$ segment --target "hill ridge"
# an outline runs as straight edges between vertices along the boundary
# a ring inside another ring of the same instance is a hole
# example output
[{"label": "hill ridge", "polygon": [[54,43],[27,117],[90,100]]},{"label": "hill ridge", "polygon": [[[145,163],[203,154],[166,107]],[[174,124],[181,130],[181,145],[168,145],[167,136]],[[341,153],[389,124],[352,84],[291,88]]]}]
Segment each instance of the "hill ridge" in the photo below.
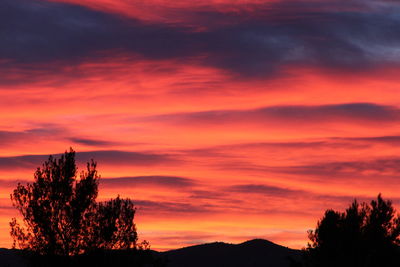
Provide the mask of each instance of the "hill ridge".
[{"label": "hill ridge", "polygon": [[[296,259],[300,258],[300,251],[282,246],[265,239],[252,239],[236,244],[218,241],[179,248],[163,252],[154,251],[155,255],[167,260],[167,267],[222,267],[263,267],[267,266],[272,267],[290,267],[290,262],[289,258]],[[21,258],[20,250],[0,248],[0,267],[4,266],[23,267],[27,266]]]},{"label": "hill ridge", "polygon": [[289,258],[296,259],[300,259],[300,251],[279,245],[268,240],[262,239],[253,239],[236,244],[221,242],[214,242],[190,246],[172,250],[161,253],[167,257],[169,262],[168,267],[184,267],[188,266],[195,267],[201,267],[205,266],[212,267],[218,267],[222,266],[231,267],[259,267],[263,266],[278,267],[288,267],[290,263]]}]

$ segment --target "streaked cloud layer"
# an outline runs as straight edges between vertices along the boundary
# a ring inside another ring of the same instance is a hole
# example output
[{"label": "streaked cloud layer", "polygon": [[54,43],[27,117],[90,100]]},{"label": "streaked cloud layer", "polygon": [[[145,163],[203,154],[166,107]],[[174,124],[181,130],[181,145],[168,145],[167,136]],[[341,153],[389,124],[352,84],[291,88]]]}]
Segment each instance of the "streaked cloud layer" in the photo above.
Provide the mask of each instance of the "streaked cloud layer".
[{"label": "streaked cloud layer", "polygon": [[9,194],[18,182],[30,182],[35,169],[51,154],[58,154],[71,146],[78,151],[77,158],[81,170],[89,159],[96,159],[101,176],[100,197],[106,199],[119,195],[134,198],[138,207],[137,223],[141,237],[150,240],[153,248],[164,249],[217,240],[237,242],[256,237],[266,238],[284,245],[298,248],[306,245],[306,230],[312,228],[326,208],[342,209],[355,197],[365,200],[381,193],[399,205],[400,100],[399,89],[400,5],[394,1],[316,1],[275,1],[259,0],[245,1],[205,0],[195,1],[87,0],[2,0],[0,4],[0,189],[0,246],[9,247],[8,220],[16,212],[10,207]]},{"label": "streaked cloud layer", "polygon": [[[400,38],[396,32],[400,25],[399,8],[398,4],[386,5],[377,5],[372,1],[351,1],[347,4],[342,1],[327,3],[295,1],[270,2],[247,5],[238,5],[230,9],[216,9],[211,5],[195,10],[188,6],[172,10],[185,21],[179,22],[142,21],[144,19],[107,13],[103,10],[90,9],[91,5],[85,7],[69,3],[17,0],[19,1],[5,0],[2,4],[1,24],[7,27],[2,33],[3,42],[0,47],[0,55],[8,69],[20,65],[33,64],[46,72],[63,71],[64,67],[92,60],[102,60],[119,53],[144,60],[170,60],[187,61],[197,65],[209,66],[231,72],[235,75],[257,77],[261,78],[279,74],[286,65],[309,66],[339,70],[365,71],[387,65],[398,65],[399,60],[398,49]],[[348,5],[350,10],[334,10],[341,5]],[[165,7],[167,13],[174,7]],[[132,9],[138,4],[132,1]]]}]

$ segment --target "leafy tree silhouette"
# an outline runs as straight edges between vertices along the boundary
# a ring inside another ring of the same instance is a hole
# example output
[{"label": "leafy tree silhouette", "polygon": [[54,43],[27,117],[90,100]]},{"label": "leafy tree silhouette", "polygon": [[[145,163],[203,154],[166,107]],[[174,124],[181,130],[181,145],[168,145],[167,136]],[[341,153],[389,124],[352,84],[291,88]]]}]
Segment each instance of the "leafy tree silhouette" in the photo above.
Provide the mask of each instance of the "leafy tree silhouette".
[{"label": "leafy tree silhouette", "polygon": [[135,209],[133,202],[129,199],[123,199],[119,197],[103,203],[97,203],[99,176],[96,169],[96,162],[92,161],[87,164],[87,170],[81,172],[78,180],[75,160],[75,152],[71,149],[58,159],[51,157],[42,166],[37,169],[34,175],[34,182],[25,186],[20,183],[11,195],[11,200],[22,216],[23,226],[18,223],[15,217],[10,223],[11,229],[10,233],[14,241],[13,246],[21,249],[28,250],[40,255],[61,256],[72,256],[95,251],[101,249],[105,250],[116,249],[133,249],[144,246],[137,243],[138,238],[134,221]]},{"label": "leafy tree silhouette", "polygon": [[321,266],[328,267],[332,266],[371,267],[400,266],[398,259],[400,255],[399,251],[400,235],[400,219],[392,205],[392,201],[384,201],[380,193],[376,200],[372,200],[369,205],[365,203],[360,204],[355,200],[344,213],[332,210],[327,210],[321,220],[319,221],[315,230],[309,232],[310,242],[304,252],[305,266]]}]

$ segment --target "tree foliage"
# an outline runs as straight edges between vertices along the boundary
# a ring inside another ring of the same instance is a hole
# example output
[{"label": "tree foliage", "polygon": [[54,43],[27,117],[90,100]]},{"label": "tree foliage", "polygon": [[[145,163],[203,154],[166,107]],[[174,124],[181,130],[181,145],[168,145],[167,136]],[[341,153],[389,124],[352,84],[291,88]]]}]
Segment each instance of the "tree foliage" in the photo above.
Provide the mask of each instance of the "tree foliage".
[{"label": "tree foliage", "polygon": [[332,210],[327,210],[314,231],[309,231],[309,236],[310,242],[305,254],[307,266],[322,266],[326,267],[335,266],[369,267],[400,266],[398,263],[400,236],[400,219],[392,205],[391,201],[385,201],[379,194],[377,199],[372,201],[368,204],[364,203],[360,204],[355,200],[344,213]]},{"label": "tree foliage", "polygon": [[22,216],[23,222],[22,226],[14,217],[10,223],[11,229],[11,235],[14,241],[13,247],[25,249],[44,255],[53,255],[70,256],[93,251],[99,249],[129,249],[137,247],[137,234],[134,222],[135,208],[131,200],[118,198],[105,202],[97,203],[99,176],[96,169],[96,162],[92,161],[87,164],[87,168],[78,175],[75,160],[75,152],[71,149],[58,159],[51,157],[35,171],[33,183],[25,185],[19,184],[11,195],[12,202]]}]

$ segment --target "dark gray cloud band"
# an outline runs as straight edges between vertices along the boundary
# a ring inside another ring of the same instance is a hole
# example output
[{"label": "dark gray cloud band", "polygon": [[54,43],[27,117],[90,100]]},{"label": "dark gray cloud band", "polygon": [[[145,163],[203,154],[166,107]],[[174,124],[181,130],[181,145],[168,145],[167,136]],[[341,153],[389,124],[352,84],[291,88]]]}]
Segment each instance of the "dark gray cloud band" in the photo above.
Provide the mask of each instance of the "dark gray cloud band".
[{"label": "dark gray cloud band", "polygon": [[168,123],[184,124],[188,123],[193,124],[225,124],[234,123],[261,124],[277,122],[306,124],[309,123],[328,123],[338,121],[342,123],[390,123],[399,122],[400,118],[400,111],[397,107],[381,105],[370,103],[346,103],[344,104],[323,105],[309,106],[294,105],[282,106],[273,106],[249,110],[215,110],[200,112],[170,114],[151,117],[145,120],[152,119],[158,121],[168,121]]},{"label": "dark gray cloud band", "polygon": [[[105,150],[103,151],[96,151],[80,152],[76,154],[76,159],[78,164],[84,164],[92,159],[101,164],[113,164],[117,166],[123,165],[140,166],[152,166],[162,164],[169,164],[180,161],[171,155],[165,154],[135,152],[112,150]],[[22,155],[24,156],[6,157],[0,157],[0,169],[32,169],[32,172],[36,168],[42,165],[42,163],[48,159],[49,155]],[[61,155],[56,153],[55,157],[59,157]]]},{"label": "dark gray cloud band", "polygon": [[196,183],[191,179],[182,177],[170,176],[137,176],[133,177],[127,177],[105,178],[100,179],[100,184],[108,188],[115,187],[156,187],[179,188],[185,188],[194,186]]},{"label": "dark gray cloud band", "polygon": [[329,4],[303,1],[285,1],[281,3],[260,5],[253,9],[241,12],[231,12],[184,10],[203,30],[199,31],[182,24],[145,23],[135,19],[93,10],[76,5],[33,0],[3,0],[0,4],[0,55],[2,69],[7,70],[7,75],[2,75],[3,82],[13,82],[13,73],[27,73],[33,69],[41,69],[45,72],[60,71],[64,65],[72,65],[82,62],[114,57],[120,53],[151,60],[170,59],[216,67],[246,77],[265,77],[279,73],[282,66],[290,65],[313,66],[331,69],[359,71],[387,65],[397,65],[400,61],[397,48],[400,44],[400,27],[399,4],[388,1],[378,6],[374,1],[333,1]]}]

